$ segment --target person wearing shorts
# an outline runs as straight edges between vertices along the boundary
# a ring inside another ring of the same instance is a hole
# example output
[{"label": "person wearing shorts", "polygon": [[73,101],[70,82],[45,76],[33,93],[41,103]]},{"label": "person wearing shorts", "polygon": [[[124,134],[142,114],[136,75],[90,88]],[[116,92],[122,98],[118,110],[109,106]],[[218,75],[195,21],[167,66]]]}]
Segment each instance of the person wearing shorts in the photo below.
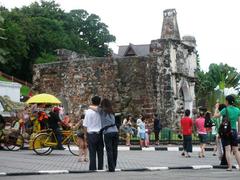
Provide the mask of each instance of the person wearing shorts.
[{"label": "person wearing shorts", "polygon": [[[221,110],[220,113],[218,110],[219,106],[218,102],[215,106],[215,112],[214,116],[217,117],[224,116],[228,116],[231,126],[231,132],[232,132],[230,137],[222,137],[221,139],[225,147],[226,157],[228,165],[228,167],[227,171],[232,171],[232,167],[231,152],[232,151],[235,156],[237,162],[239,167],[240,167],[240,153],[238,150],[238,135],[240,135],[240,109],[234,106],[235,102],[235,98],[231,95],[227,95],[225,99],[226,100],[225,103],[227,107]],[[237,121],[238,123],[238,132],[237,129]]]},{"label": "person wearing shorts", "polygon": [[205,127],[204,128],[205,121],[204,114],[205,113],[201,112],[200,111],[199,118],[196,119],[195,123],[197,130],[198,135],[200,143],[200,147],[199,158],[201,158],[205,157],[205,148],[207,140],[207,131]]},{"label": "person wearing shorts", "polygon": [[146,146],[145,142],[146,136],[146,132],[144,118],[143,116],[142,119],[140,120],[143,120],[139,123],[138,127],[139,126],[138,130],[139,128],[140,145],[142,147]]}]

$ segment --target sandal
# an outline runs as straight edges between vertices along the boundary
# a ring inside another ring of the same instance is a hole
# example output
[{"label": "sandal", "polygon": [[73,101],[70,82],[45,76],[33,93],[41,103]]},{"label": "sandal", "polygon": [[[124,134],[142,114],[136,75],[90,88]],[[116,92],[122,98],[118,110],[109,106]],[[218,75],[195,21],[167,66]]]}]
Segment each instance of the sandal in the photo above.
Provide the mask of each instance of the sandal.
[{"label": "sandal", "polygon": [[84,160],[81,156],[78,160],[78,162],[84,162]]}]

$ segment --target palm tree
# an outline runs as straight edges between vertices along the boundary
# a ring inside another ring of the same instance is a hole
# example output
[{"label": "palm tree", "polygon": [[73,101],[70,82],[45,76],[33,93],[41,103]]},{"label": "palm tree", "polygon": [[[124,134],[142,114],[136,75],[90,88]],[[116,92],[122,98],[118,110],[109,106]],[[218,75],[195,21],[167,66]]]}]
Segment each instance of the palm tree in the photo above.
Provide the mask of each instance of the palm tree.
[{"label": "palm tree", "polygon": [[207,107],[208,106],[210,97],[213,97],[215,85],[213,81],[212,83],[212,78],[209,77],[209,74],[202,71],[198,71],[197,74],[197,79],[198,79],[196,83],[196,94],[197,106]]},{"label": "palm tree", "polygon": [[217,88],[222,92],[220,97],[219,97],[221,102],[225,101],[224,100],[224,93],[226,88],[231,88],[236,89],[239,87],[240,83],[240,73],[237,72],[235,68],[231,67],[226,64],[224,64],[220,63],[219,65],[215,64],[211,64],[209,67],[209,73],[208,71],[209,76],[214,84],[215,88]]},{"label": "palm tree", "polygon": [[224,93],[226,88],[232,88],[236,90],[238,90],[240,86],[240,73],[237,72],[235,68],[231,67],[226,64],[222,64],[216,65],[218,64],[211,64],[209,67],[209,71],[205,73],[202,71],[197,72],[198,82],[197,80],[196,89],[197,104],[199,105],[199,101],[200,102],[202,102],[200,105],[208,107],[209,110],[212,110],[217,100],[222,103],[224,102]]}]

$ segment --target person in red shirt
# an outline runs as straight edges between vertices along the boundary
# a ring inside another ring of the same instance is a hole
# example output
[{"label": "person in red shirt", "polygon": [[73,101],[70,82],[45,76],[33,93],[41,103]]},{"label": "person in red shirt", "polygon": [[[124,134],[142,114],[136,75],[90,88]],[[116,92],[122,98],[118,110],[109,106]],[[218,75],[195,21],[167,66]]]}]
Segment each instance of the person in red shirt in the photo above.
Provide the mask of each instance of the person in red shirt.
[{"label": "person in red shirt", "polygon": [[192,157],[188,154],[191,152],[192,152],[192,134],[193,120],[189,117],[190,115],[190,111],[191,110],[187,109],[185,111],[185,116],[181,119],[180,124],[181,124],[181,128],[183,136],[183,151],[182,156],[188,157]]}]

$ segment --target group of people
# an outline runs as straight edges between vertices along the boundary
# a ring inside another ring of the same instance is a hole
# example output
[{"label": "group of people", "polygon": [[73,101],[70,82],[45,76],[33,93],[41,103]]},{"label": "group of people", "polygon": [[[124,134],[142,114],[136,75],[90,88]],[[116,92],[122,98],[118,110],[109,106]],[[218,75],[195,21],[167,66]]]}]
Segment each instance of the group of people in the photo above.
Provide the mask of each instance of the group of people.
[{"label": "group of people", "polygon": [[133,119],[132,115],[129,115],[125,118],[124,119],[121,128],[120,128],[122,132],[126,134],[126,145],[129,146],[131,145],[131,139],[132,135],[136,135],[140,140],[140,143],[139,143],[141,147],[148,147],[150,144],[150,135],[153,131],[154,132],[155,138],[155,145],[159,145],[159,134],[161,129],[161,125],[160,120],[158,116],[158,114],[154,114],[153,121],[153,126],[148,122],[146,122],[146,117],[142,114],[141,113],[136,121],[136,125],[134,127],[133,123]]},{"label": "group of people", "polygon": [[[211,131],[215,132],[216,136],[215,135],[218,151],[223,151],[221,158],[221,166],[226,162],[228,166],[228,171],[232,171],[232,162],[231,158],[233,153],[240,168],[240,153],[238,150],[238,138],[240,138],[240,109],[234,106],[235,100],[232,95],[228,95],[225,100],[226,100],[225,104],[221,104],[217,103],[215,107],[215,111],[213,115],[211,115],[211,112],[205,112],[207,113],[200,112],[199,117],[196,119],[195,124],[199,138],[200,142],[200,147],[199,158],[205,158],[205,147],[207,139],[207,132]],[[193,120],[190,117],[190,110],[186,109],[185,112],[185,116],[181,119],[180,123],[181,127],[181,131],[183,135],[183,150],[182,155],[186,157],[191,157],[189,152],[192,152],[192,135],[194,124]],[[224,128],[226,129],[228,127],[225,127],[227,122],[229,122],[229,126],[230,130],[226,135]],[[238,123],[238,128],[237,126]]]},{"label": "group of people", "polygon": [[[110,172],[114,172],[117,164],[118,151],[119,133],[111,102],[107,99],[102,99],[98,96],[95,96],[91,99],[92,103],[81,117],[78,122],[73,124],[70,120],[67,113],[65,114],[62,112],[61,107],[51,107],[49,112],[46,112],[46,107],[38,107],[38,110],[34,109],[26,109],[17,115],[19,120],[13,126],[23,132],[30,128],[32,132],[36,132],[45,128],[51,128],[56,135],[58,142],[57,149],[61,150],[65,149],[62,145],[62,137],[61,130],[67,130],[71,128],[77,130],[79,150],[79,162],[89,162],[89,170],[103,170],[104,152],[104,144],[107,152],[108,169]],[[192,134],[195,125],[197,131],[200,143],[200,147],[199,158],[204,158],[208,132],[212,132],[219,151],[222,149],[221,165],[226,164],[228,165],[228,170],[232,171],[232,163],[231,158],[232,152],[235,156],[238,164],[240,167],[240,154],[238,150],[238,139],[240,136],[240,110],[234,106],[234,97],[230,95],[226,97],[226,104],[216,104],[213,116],[210,112],[200,112],[198,117],[194,122],[190,116],[191,112],[187,108],[183,117],[180,122],[181,130],[183,137],[183,149],[182,156],[191,157],[190,152],[192,152]],[[151,128],[149,124],[146,123],[146,118],[141,114],[136,121],[136,126],[133,126],[133,118],[130,114],[124,119],[120,130],[126,133],[126,145],[130,146],[131,136],[134,134],[138,136],[140,140],[140,147],[149,147],[149,136],[152,130],[154,131],[155,139],[155,144],[159,146],[159,135],[161,128],[161,124],[157,114],[154,114],[153,121],[153,128]],[[223,136],[219,131],[224,118],[228,118],[231,128],[231,132],[229,136]],[[1,128],[4,128],[3,119],[1,116]],[[216,153],[215,149],[214,156]]]}]

